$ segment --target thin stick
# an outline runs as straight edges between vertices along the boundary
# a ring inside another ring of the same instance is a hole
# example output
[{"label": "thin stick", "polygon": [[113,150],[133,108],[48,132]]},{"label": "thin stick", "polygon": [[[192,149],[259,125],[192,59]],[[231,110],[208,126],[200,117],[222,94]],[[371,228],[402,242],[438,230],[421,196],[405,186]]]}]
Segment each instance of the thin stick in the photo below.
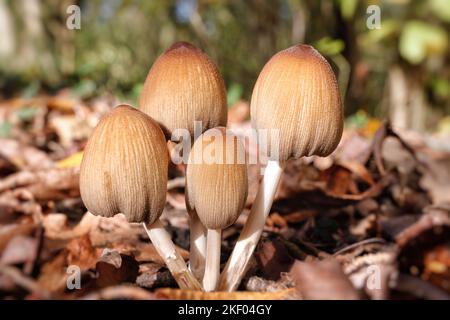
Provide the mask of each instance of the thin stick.
[{"label": "thin stick", "polygon": [[262,181],[260,185],[250,213],[238,240],[228,261],[221,275],[219,285],[219,291],[226,291],[230,292],[236,290],[245,273],[250,259],[261,236],[266,219],[270,211],[271,206],[280,181],[283,170],[281,165],[276,161],[268,161]]},{"label": "thin stick", "polygon": [[158,253],[163,259],[165,261],[166,265],[181,289],[202,290],[202,286],[187,267],[184,260],[177,250],[168,232],[164,228],[159,219],[156,222],[149,226],[144,223],[143,222],[144,228]]},{"label": "thin stick", "polygon": [[219,281],[220,271],[220,263],[221,241],[221,229],[208,229],[207,236],[207,249],[205,271],[203,282],[204,289],[208,292],[216,290]]},{"label": "thin stick", "polygon": [[198,280],[203,279],[205,267],[206,245],[206,232],[207,230],[201,222],[197,215],[195,211],[189,212],[190,218],[190,247],[189,268]]}]

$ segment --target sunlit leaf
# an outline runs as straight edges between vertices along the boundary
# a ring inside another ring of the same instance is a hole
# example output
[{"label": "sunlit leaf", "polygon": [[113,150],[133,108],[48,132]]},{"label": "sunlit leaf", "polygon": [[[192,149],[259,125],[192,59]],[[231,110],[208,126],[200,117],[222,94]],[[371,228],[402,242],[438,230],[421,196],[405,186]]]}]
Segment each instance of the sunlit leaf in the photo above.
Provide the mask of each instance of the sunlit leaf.
[{"label": "sunlit leaf", "polygon": [[83,153],[84,152],[80,151],[64,159],[57,162],[57,167],[60,168],[67,168],[78,167],[80,166],[83,155]]},{"label": "sunlit leaf", "polygon": [[241,85],[237,83],[232,83],[228,89],[227,94],[227,100],[228,106],[232,106],[234,104],[242,97],[243,89]]},{"label": "sunlit leaf", "polygon": [[340,53],[344,50],[345,46],[345,43],[340,39],[334,39],[327,37],[325,37],[316,42],[315,47],[323,54],[328,56],[332,56]]},{"label": "sunlit leaf", "polygon": [[401,56],[414,65],[422,62],[430,55],[438,55],[446,52],[448,45],[448,36],[446,31],[440,27],[419,21],[410,21],[405,24],[400,37],[399,48]]},{"label": "sunlit leaf", "polygon": [[340,9],[341,13],[344,18],[344,19],[349,20],[354,16],[358,3],[358,0],[341,0],[339,1],[340,5]]},{"label": "sunlit leaf", "polygon": [[400,28],[400,23],[397,21],[393,19],[385,19],[387,20],[383,20],[382,28],[369,30],[364,36],[363,41],[364,41],[366,45],[371,45],[378,42],[382,41],[391,36],[397,33]]},{"label": "sunlit leaf", "polygon": [[431,0],[430,3],[430,7],[434,14],[444,21],[449,22],[450,22],[450,4],[448,0]]},{"label": "sunlit leaf", "polygon": [[91,96],[95,93],[96,87],[96,85],[94,81],[90,80],[84,80],[79,83],[73,87],[74,94],[81,98],[87,98]]},{"label": "sunlit leaf", "polygon": [[445,98],[443,99],[450,97],[450,83],[447,79],[441,78],[436,78],[431,81],[431,87],[433,91],[433,93],[440,97],[441,98]]}]

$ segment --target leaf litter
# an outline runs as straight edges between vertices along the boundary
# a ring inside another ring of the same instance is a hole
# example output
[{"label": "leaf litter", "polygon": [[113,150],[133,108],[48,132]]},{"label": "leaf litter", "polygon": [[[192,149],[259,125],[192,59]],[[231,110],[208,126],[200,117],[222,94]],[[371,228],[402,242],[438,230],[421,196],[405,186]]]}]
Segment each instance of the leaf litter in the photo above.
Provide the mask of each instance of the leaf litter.
[{"label": "leaf litter", "polygon": [[[30,99],[5,100],[0,103],[0,121],[11,124],[8,137],[0,138],[0,298],[5,299],[400,299],[450,299],[450,148],[432,149],[429,137],[406,131],[396,131],[385,121],[372,136],[363,130],[347,129],[336,151],[327,158],[310,157],[288,162],[261,239],[238,293],[200,293],[180,290],[140,226],[127,223],[122,215],[109,219],[94,216],[87,212],[80,198],[78,180],[80,162],[87,139],[100,118],[117,103],[109,97],[101,97],[88,101],[73,98],[65,91],[55,96],[40,96]],[[188,259],[189,239],[188,218],[184,202],[184,167],[171,165],[166,207],[162,219],[184,258]],[[249,165],[249,196],[243,213],[236,223],[224,231],[222,265],[226,263],[254,199],[260,178],[261,165]],[[249,104],[239,100],[230,110],[230,125],[236,133],[249,129]],[[77,266],[81,273],[81,289],[68,289],[68,266]],[[35,109],[24,122],[17,115],[17,111],[31,105]],[[256,146],[249,145],[246,152],[255,153]]]}]

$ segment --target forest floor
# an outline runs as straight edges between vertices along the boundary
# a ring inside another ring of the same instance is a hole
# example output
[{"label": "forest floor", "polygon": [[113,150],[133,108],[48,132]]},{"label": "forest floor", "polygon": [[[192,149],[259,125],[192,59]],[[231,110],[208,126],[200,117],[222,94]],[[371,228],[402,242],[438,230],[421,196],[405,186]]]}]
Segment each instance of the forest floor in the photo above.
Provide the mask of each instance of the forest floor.
[{"label": "forest floor", "polygon": [[[186,298],[265,299],[450,299],[450,139],[441,136],[394,130],[386,123],[345,130],[343,138],[338,148],[331,156],[324,158],[311,157],[288,162],[261,240],[239,292],[233,294],[186,292],[176,289],[176,284],[140,225],[129,225],[121,215],[108,219],[89,214],[81,201],[78,182],[79,166],[86,141],[99,119],[117,103],[112,97],[103,97],[86,102],[72,97],[66,91],[58,95],[0,101],[0,299],[168,299]],[[163,220],[184,257],[188,258],[189,242],[188,217],[185,209],[183,167],[172,166]],[[226,262],[253,202],[260,177],[259,165],[249,165],[250,187],[246,208],[236,223],[223,232],[222,263]],[[248,127],[248,103],[241,101],[230,110],[229,125],[236,130]],[[71,277],[78,269],[81,273],[81,289],[71,288]]]}]

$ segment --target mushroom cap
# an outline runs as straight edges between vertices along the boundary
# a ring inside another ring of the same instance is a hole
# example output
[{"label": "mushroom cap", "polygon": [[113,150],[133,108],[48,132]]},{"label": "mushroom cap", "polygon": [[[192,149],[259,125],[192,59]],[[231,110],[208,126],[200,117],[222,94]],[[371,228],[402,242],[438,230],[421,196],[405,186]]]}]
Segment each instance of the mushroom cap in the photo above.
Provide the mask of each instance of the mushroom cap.
[{"label": "mushroom cap", "polygon": [[336,148],[342,135],[343,127],[343,110],[338,85],[333,70],[325,58],[312,47],[307,45],[296,45],[274,55],[264,67],[258,78],[253,91],[251,102],[251,116],[252,126],[258,130],[267,129],[267,151],[278,147],[278,161],[285,161],[292,157],[296,158],[313,155],[322,156],[327,156]]},{"label": "mushroom cap", "polygon": [[122,212],[130,222],[143,222],[151,224],[157,220],[161,214],[165,205],[167,184],[168,156],[166,141],[162,131],[156,122],[148,116],[136,109],[126,105],[119,105],[111,113],[102,118],[89,139],[83,155],[80,172],[80,190],[82,199],[88,210],[93,214],[106,217],[110,217]]},{"label": "mushroom cap", "polygon": [[224,127],[208,130],[196,140],[191,151],[186,171],[186,202],[189,210],[195,210],[203,225],[210,229],[223,229],[234,223],[242,211],[247,197],[248,188],[247,167],[244,147],[238,137],[226,131]]},{"label": "mushroom cap", "polygon": [[217,67],[207,55],[191,44],[184,42],[177,42],[162,54],[155,62],[148,73],[140,99],[140,109],[159,122],[166,134],[170,134],[177,129],[187,129],[194,137],[194,121],[202,121],[203,132],[212,127],[226,126],[227,118],[226,89],[222,78]]}]

